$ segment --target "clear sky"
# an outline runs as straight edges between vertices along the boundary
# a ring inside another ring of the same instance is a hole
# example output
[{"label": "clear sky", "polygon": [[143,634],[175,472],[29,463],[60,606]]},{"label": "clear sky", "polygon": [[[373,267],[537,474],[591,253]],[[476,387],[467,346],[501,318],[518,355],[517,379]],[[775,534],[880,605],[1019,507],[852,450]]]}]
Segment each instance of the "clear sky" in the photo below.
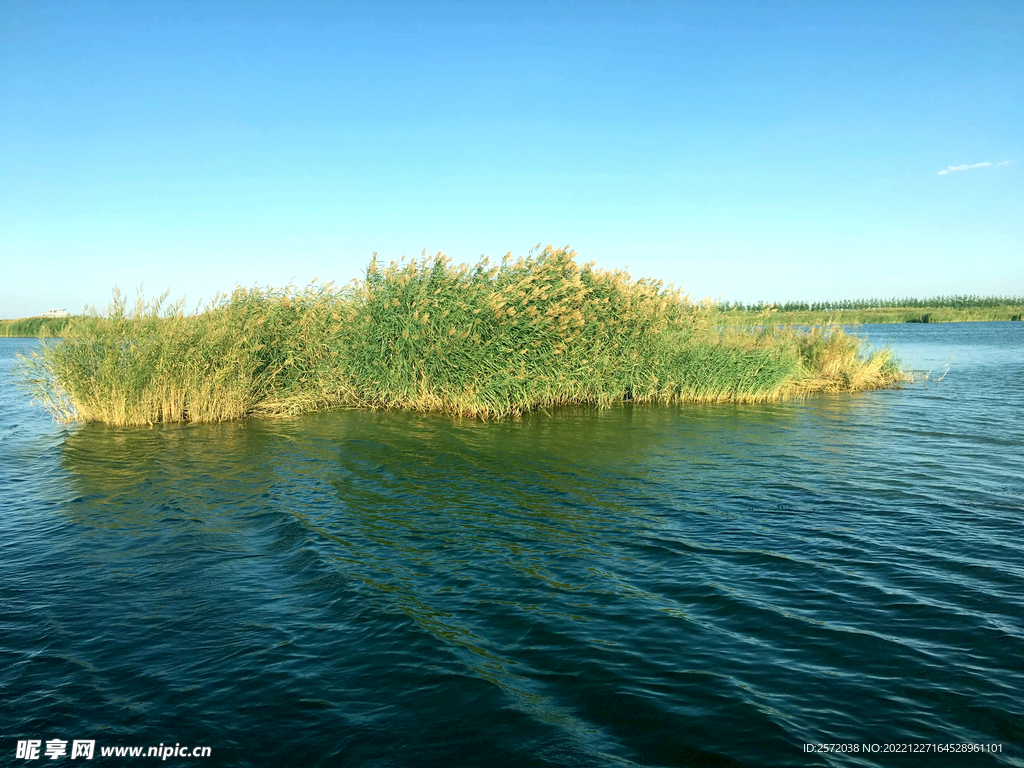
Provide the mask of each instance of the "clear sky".
[{"label": "clear sky", "polygon": [[315,277],[343,283],[359,275],[375,250],[385,259],[443,250],[457,260],[524,252],[537,243],[573,246],[584,259],[673,282],[696,295],[747,301],[1024,291],[1024,2],[987,2],[510,2],[169,2],[77,3],[0,0],[0,318],[106,303],[113,285],[186,298],[191,306],[237,284],[305,284]]}]

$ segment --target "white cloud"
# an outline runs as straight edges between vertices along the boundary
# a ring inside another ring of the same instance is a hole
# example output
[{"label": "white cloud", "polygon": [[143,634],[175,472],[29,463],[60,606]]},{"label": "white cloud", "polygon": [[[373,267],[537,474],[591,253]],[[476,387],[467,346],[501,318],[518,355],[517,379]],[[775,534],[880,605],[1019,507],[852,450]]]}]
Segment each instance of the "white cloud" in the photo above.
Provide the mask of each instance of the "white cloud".
[{"label": "white cloud", "polygon": [[938,172],[938,175],[946,175],[952,172],[965,171],[976,168],[984,167],[988,167],[993,164],[990,162],[981,162],[983,163],[969,164],[965,164],[957,166],[949,166],[945,169]]},{"label": "white cloud", "polygon": [[966,171],[977,168],[988,167],[996,167],[1009,165],[1011,161],[1006,160],[998,163],[984,162],[972,164],[965,164],[957,166],[949,166],[945,169],[938,172],[938,175],[946,175],[953,172]]}]

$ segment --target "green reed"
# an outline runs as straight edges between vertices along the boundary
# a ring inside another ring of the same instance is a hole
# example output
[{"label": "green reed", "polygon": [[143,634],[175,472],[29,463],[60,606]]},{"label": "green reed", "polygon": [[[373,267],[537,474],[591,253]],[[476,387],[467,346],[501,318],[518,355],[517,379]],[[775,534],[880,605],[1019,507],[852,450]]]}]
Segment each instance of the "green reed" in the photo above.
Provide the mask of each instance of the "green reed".
[{"label": "green reed", "polygon": [[695,303],[669,285],[577,263],[573,251],[549,248],[537,255],[494,264],[454,265],[443,255],[386,266],[374,260],[363,279],[343,288],[315,284],[304,289],[239,289],[192,316],[178,306],[140,299],[131,311],[118,293],[103,317],[70,319],[60,340],[45,342],[43,350],[26,360],[25,379],[37,398],[58,418],[125,424],[183,421],[220,421],[254,415],[283,415],[341,406],[417,409],[480,417],[503,416],[563,404],[588,403],[606,406],[615,402],[764,402],[820,391],[853,391],[893,385],[904,377],[888,351],[862,355],[860,340],[836,330],[801,331],[770,326],[757,317],[746,327],[719,328],[721,315],[711,303]]},{"label": "green reed", "polygon": [[60,335],[70,318],[30,317],[18,319],[0,320],[0,337],[34,337],[45,338]]}]

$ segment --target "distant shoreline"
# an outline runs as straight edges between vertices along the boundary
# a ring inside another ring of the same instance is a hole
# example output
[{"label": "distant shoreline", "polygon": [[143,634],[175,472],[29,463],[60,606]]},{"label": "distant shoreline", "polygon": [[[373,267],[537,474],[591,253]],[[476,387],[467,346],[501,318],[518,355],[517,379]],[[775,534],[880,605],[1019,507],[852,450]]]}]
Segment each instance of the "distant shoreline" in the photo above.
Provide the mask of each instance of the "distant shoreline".
[{"label": "distant shoreline", "polygon": [[871,324],[977,322],[1006,321],[1021,321],[1024,317],[1024,306],[1008,306],[962,309],[938,307],[858,309],[823,311],[740,310],[734,309],[722,313],[723,317],[741,324],[749,323],[752,318],[760,316],[770,317],[774,323],[785,325],[848,325]]},{"label": "distant shoreline", "polygon": [[0,337],[17,338],[34,338],[58,336],[72,318],[72,316],[53,318],[38,316],[26,318],[0,320]]}]

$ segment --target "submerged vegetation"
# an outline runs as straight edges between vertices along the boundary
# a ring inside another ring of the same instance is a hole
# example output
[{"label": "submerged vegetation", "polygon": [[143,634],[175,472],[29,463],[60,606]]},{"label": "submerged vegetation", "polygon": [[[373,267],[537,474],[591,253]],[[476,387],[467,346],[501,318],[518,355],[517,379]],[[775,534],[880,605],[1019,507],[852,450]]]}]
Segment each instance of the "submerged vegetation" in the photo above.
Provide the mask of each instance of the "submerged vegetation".
[{"label": "submerged vegetation", "polygon": [[574,252],[549,248],[537,255],[513,260],[508,255],[500,264],[454,265],[443,255],[382,267],[375,259],[363,279],[343,288],[315,284],[304,289],[238,289],[194,316],[183,313],[181,306],[140,299],[132,312],[118,293],[104,317],[71,318],[61,340],[45,341],[42,351],[27,360],[26,378],[38,399],[60,420],[98,421],[123,425],[183,421],[210,422],[259,415],[283,415],[341,406],[417,409],[480,417],[511,415],[561,404],[633,402],[765,402],[822,391],[854,391],[890,386],[905,378],[889,350],[862,353],[862,341],[837,329],[794,330],[758,321],[724,328],[715,304],[691,302],[685,294],[661,283],[576,263]]}]

